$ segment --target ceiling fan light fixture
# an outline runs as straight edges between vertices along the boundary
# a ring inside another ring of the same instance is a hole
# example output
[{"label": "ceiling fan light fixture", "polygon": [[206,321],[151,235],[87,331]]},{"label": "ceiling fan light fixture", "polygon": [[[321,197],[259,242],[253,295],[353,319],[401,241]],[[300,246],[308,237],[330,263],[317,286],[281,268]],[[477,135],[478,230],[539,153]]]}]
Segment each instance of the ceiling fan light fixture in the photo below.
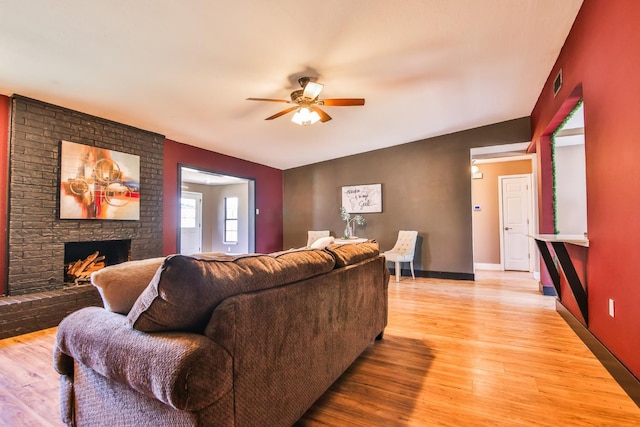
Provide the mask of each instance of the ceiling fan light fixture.
[{"label": "ceiling fan light fixture", "polygon": [[315,111],[313,111],[306,107],[300,107],[295,113],[292,118],[291,121],[299,125],[303,126],[316,123],[320,120],[320,115]]},{"label": "ceiling fan light fixture", "polygon": [[332,119],[331,116],[324,111],[320,106],[361,106],[365,104],[364,98],[341,98],[319,99],[320,93],[324,87],[321,83],[312,82],[309,77],[300,77],[298,81],[303,89],[294,90],[290,95],[290,100],[266,98],[247,98],[247,100],[256,101],[281,102],[294,105],[268,117],[264,120],[272,120],[289,113],[294,113],[291,121],[301,126],[313,124],[319,121],[324,123]]},{"label": "ceiling fan light fixture", "polygon": [[309,80],[304,87],[304,89],[303,93],[304,97],[308,98],[312,100],[316,99],[320,94],[323,88],[323,85],[315,82],[310,81]]}]

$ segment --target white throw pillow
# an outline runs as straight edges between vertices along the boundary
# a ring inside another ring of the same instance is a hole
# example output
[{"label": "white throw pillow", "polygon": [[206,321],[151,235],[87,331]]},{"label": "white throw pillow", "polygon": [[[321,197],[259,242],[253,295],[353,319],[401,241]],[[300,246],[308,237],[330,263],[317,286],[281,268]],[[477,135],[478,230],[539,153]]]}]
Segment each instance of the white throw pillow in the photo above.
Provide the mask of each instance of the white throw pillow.
[{"label": "white throw pillow", "polygon": [[332,236],[325,236],[327,237],[322,237],[316,240],[311,244],[310,248],[313,249],[324,249],[334,241],[334,237]]},{"label": "white throw pillow", "polygon": [[158,269],[162,264],[166,257],[158,257],[158,258],[130,261],[106,267],[91,274],[91,283],[98,289],[103,301],[104,308],[110,311],[122,314],[128,314],[137,298],[148,285]]}]

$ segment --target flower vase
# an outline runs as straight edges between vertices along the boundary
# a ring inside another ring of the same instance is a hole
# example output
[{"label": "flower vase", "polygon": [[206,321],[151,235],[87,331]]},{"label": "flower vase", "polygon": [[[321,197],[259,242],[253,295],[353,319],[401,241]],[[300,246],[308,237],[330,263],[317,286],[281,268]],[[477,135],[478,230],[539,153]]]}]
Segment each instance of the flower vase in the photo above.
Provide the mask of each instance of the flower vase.
[{"label": "flower vase", "polygon": [[344,231],[344,237],[348,239],[352,237],[353,233],[352,228],[350,224],[347,224]]}]

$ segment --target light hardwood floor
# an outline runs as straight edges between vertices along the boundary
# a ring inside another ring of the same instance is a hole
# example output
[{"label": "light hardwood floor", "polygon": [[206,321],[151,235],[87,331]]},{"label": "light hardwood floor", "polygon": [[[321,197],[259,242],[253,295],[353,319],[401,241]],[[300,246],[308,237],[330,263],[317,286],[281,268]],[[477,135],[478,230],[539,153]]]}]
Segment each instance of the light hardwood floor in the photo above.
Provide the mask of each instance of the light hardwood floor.
[{"label": "light hardwood floor", "polygon": [[[475,282],[446,280],[403,278],[399,285],[391,278],[389,290],[389,322],[383,340],[372,345],[304,416],[296,425],[302,426],[598,426],[640,426],[640,410],[557,313],[553,297],[539,295],[536,283],[525,274],[478,272]],[[51,352],[55,329],[43,331],[0,341],[0,425],[19,426],[61,426],[58,415],[57,376],[52,367]]]}]

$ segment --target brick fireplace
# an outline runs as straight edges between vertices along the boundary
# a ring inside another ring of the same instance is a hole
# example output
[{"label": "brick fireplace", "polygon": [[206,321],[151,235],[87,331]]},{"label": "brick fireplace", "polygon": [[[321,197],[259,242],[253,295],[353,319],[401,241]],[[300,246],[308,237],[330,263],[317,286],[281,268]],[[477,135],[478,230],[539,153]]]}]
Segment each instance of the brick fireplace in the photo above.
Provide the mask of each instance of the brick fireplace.
[{"label": "brick fireplace", "polygon": [[[78,286],[71,289],[64,283],[65,245],[72,242],[127,241],[130,260],[161,256],[162,252],[162,206],[163,136],[79,112],[16,95],[11,100],[10,163],[7,296],[0,297],[0,338],[54,326],[67,314],[86,305],[100,305],[99,296],[92,286]],[[133,154],[140,156],[140,219],[135,221],[101,220],[59,220],[59,164],[60,144],[62,140]]]}]

